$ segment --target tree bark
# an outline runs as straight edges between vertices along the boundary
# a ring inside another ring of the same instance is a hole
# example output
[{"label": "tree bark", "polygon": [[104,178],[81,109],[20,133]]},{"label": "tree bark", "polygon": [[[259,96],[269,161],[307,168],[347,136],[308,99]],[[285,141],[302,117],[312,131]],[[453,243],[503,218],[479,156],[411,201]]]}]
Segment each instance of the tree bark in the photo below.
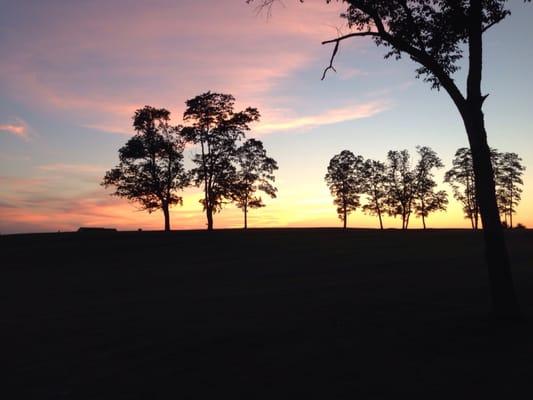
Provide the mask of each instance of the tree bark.
[{"label": "tree bark", "polygon": [[164,228],[165,232],[171,231],[170,230],[170,219],[169,208],[168,204],[164,204],[163,203],[162,208],[164,215]]},{"label": "tree bark", "polygon": [[247,207],[245,204],[244,211],[244,229],[246,230],[248,228],[247,221]]},{"label": "tree bark", "polygon": [[382,220],[381,211],[378,210],[378,217],[380,225],[380,229],[383,230],[384,228],[383,229],[383,224]]}]

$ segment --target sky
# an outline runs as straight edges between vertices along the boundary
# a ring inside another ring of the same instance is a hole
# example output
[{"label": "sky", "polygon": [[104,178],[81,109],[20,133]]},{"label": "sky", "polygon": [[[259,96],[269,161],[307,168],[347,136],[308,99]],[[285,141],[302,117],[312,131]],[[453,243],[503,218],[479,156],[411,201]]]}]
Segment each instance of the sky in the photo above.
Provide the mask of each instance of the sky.
[{"label": "sky", "polygon": [[[458,112],[445,92],[432,91],[427,83],[415,79],[415,64],[408,60],[383,60],[384,50],[365,37],[343,42],[335,63],[337,72],[329,73],[323,82],[320,78],[333,49],[320,43],[348,30],[339,15],[343,10],[342,3],[327,4],[321,0],[286,0],[275,5],[269,16],[241,0],[86,0],[0,0],[0,189],[0,234],[75,230],[81,226],[100,226],[128,230],[162,229],[163,214],[142,212],[136,204],[110,195],[112,191],[99,186],[105,171],[118,164],[118,150],[134,132],[131,125],[135,110],[147,105],[169,109],[173,124],[181,123],[186,100],[209,90],[234,95],[237,110],[250,106],[259,108],[262,118],[247,135],[262,140],[270,156],[278,161],[279,169],[276,174],[277,199],[265,199],[267,207],[249,212],[249,227],[290,227],[341,226],[324,178],[330,158],[345,149],[369,158],[385,161],[387,151],[408,149],[416,162],[416,145],[433,147],[446,166],[435,174],[439,184],[457,149],[468,144]],[[490,94],[484,106],[490,145],[502,151],[519,153],[526,167],[523,197],[514,220],[533,228],[533,80],[530,75],[533,70],[533,6],[510,0],[512,15],[485,35],[484,91]],[[201,189],[192,187],[183,192],[184,204],[171,209],[172,229],[203,229],[207,225],[200,205]],[[427,221],[429,227],[469,227],[459,204],[452,200],[447,212],[432,214]],[[242,212],[229,204],[215,218],[215,228],[242,227]],[[377,218],[357,211],[348,218],[349,227],[378,227]],[[401,226],[401,220],[386,217],[385,226],[392,229]],[[464,87],[464,69],[454,77]],[[185,150],[188,167],[195,148]],[[410,226],[421,227],[421,220],[413,219]]]}]

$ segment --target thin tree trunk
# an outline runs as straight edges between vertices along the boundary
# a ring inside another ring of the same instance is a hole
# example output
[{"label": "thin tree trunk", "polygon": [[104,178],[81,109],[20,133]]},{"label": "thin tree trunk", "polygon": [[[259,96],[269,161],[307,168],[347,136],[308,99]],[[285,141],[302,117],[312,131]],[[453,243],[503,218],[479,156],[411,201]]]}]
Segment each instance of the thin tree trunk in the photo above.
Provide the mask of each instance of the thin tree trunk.
[{"label": "thin tree trunk", "polygon": [[421,201],[422,209],[421,217],[422,217],[423,228],[424,230],[426,229],[425,216],[425,205],[423,201]]},{"label": "thin tree trunk", "polygon": [[245,205],[244,208],[244,229],[246,230],[248,228],[247,221],[247,205]]},{"label": "thin tree trunk", "polygon": [[513,226],[512,218],[513,210],[513,196],[512,187],[511,189],[510,197],[509,216],[509,228],[512,228]]},{"label": "thin tree trunk", "polygon": [[383,225],[381,213],[381,209],[380,209],[378,200],[377,199],[376,192],[374,192],[374,196],[376,209],[380,225],[380,229],[383,230]]},{"label": "thin tree trunk", "polygon": [[162,209],[164,214],[164,229],[166,232],[170,231],[170,220],[169,207],[166,203],[162,205]]},{"label": "thin tree trunk", "polygon": [[344,207],[343,214],[343,229],[346,229],[347,227],[347,212],[346,207]]},{"label": "thin tree trunk", "polygon": [[[206,162],[205,143],[204,143],[209,133],[209,127],[205,128],[206,132],[205,137],[200,140],[201,148],[201,153],[202,165],[204,177],[204,205],[206,210],[207,222],[207,229],[212,231],[213,227],[213,221],[211,204],[210,199],[211,194],[210,192],[208,176],[208,170]],[[210,149],[209,145],[207,149]]]},{"label": "thin tree trunk", "polygon": [[207,224],[207,229],[208,231],[212,231],[213,229],[213,211],[211,206],[210,206],[206,208]]}]

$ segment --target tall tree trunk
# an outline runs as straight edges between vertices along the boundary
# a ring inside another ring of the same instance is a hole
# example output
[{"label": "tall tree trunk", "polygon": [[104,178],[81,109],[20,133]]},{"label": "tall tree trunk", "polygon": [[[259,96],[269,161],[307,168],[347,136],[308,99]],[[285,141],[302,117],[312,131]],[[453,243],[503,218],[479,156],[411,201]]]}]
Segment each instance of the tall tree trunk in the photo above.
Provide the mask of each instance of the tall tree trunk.
[{"label": "tall tree trunk", "polygon": [[[475,180],[476,195],[478,200],[479,211],[482,222],[492,301],[492,314],[498,318],[515,318],[519,316],[519,309],[515,294],[508,254],[496,198],[495,189],[494,174],[491,162],[490,152],[485,131],[483,114],[480,108],[476,110],[470,108],[471,112],[465,115],[465,125],[467,130],[472,152]],[[477,227],[477,215],[476,217],[476,229]]]},{"label": "tall tree trunk", "polygon": [[382,219],[381,212],[378,207],[378,217],[380,225],[380,229],[383,230],[384,228],[383,229],[383,224]]},{"label": "tall tree trunk", "polygon": [[245,205],[244,208],[244,229],[246,230],[248,228],[247,221],[247,205]]},{"label": "tall tree trunk", "polygon": [[476,195],[482,223],[492,300],[492,315],[497,318],[518,318],[519,310],[514,290],[508,254],[498,208],[495,189],[494,173],[491,161],[491,153],[488,145],[482,109],[484,98],[481,92],[483,46],[482,45],[482,0],[470,0],[468,42],[469,50],[469,70],[467,80],[467,98],[461,111],[468,137],[472,154],[475,182]]},{"label": "tall tree trunk", "polygon": [[162,205],[162,209],[164,214],[164,229],[166,232],[170,231],[170,222],[169,205],[165,203]]}]

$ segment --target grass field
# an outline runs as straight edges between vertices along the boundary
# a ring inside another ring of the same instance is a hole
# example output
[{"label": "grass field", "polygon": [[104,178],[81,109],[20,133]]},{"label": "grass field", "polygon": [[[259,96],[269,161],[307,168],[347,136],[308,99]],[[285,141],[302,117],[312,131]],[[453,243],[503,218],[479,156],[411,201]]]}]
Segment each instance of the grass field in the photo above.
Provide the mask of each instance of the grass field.
[{"label": "grass field", "polygon": [[129,232],[92,235],[72,233],[0,236],[2,259],[0,286],[1,303],[2,363],[7,367],[2,391],[14,393],[3,399],[101,399],[324,398],[392,398],[401,393],[419,394],[427,398],[473,397],[496,394],[518,399],[520,391],[533,389],[533,231],[514,231],[507,234],[514,274],[525,323],[503,326],[488,320],[489,297],[481,234],[462,230],[396,231],[317,229],[239,231]]}]

